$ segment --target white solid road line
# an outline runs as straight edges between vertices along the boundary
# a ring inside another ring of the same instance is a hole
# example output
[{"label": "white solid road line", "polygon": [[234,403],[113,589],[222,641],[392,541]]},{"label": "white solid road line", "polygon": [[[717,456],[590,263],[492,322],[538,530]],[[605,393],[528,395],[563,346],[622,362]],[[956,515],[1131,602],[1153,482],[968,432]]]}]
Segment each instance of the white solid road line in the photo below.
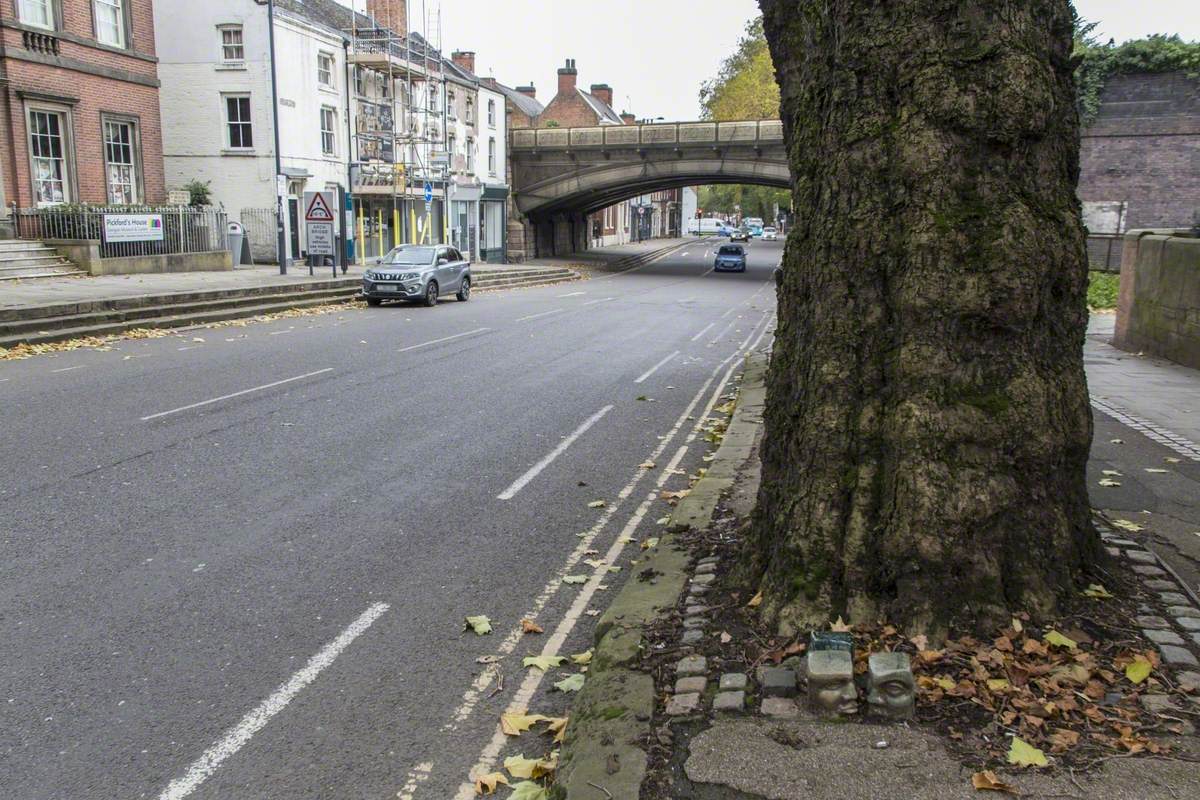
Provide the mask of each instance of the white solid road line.
[{"label": "white solid road line", "polygon": [[694,342],[701,338],[702,336],[714,327],[716,323],[712,322],[693,337],[691,339],[692,342]]},{"label": "white solid road line", "polygon": [[201,755],[188,769],[182,777],[172,781],[159,796],[159,800],[181,800],[193,792],[216,771],[222,762],[237,752],[302,690],[310,684],[359,636],[390,608],[388,604],[380,602],[370,606],[332,641],[327,644],[287,681],[258,706],[247,714],[219,740]]},{"label": "white solid road line", "polygon": [[140,418],[141,421],[147,421],[190,410],[233,398],[283,385],[333,371],[333,367],[320,370],[244,390],[162,412]]},{"label": "white solid road line", "polygon": [[492,329],[484,327],[469,331],[414,345],[397,350],[398,353],[403,353],[434,345],[485,332]]},{"label": "white solid road line", "polygon": [[676,357],[680,355],[680,351],[675,351],[663,359],[634,381],[635,384],[641,384],[650,377],[657,371]]},{"label": "white solid road line", "polygon": [[52,373],[60,373],[74,370],[82,368],[87,365],[78,365],[74,366],[51,370]]},{"label": "white solid road line", "polygon": [[573,444],[581,436],[615,407],[610,404],[603,408],[587,420],[569,436],[560,443],[557,447],[525,473],[496,498],[502,500],[507,500],[511,499]]},{"label": "white solid road line", "polygon": [[583,291],[574,292],[560,295],[556,296],[559,298],[566,298],[580,296],[587,294]]},{"label": "white solid road line", "polygon": [[[598,587],[608,574],[606,565],[615,563],[629,536],[643,520],[661,488],[676,468],[724,391],[739,363],[731,363],[748,348],[755,348],[770,329],[766,312],[739,348],[716,367],[672,429],[651,456],[651,460],[657,459],[675,437],[696,406],[715,381],[716,387],[686,439],[657,480],[655,491],[651,492],[635,512],[605,556],[603,565],[597,569],[580,592],[542,651],[542,655],[555,655],[579,620]],[[466,782],[461,784],[453,800],[468,800],[475,796],[473,778],[490,770],[509,739],[497,725],[492,738],[481,753]],[[505,712],[524,712],[547,673],[530,669]],[[487,677],[468,690],[462,707],[453,722],[444,727],[443,731],[452,730],[473,711],[480,693],[486,688]],[[588,532],[568,561],[565,569],[570,569],[581,557],[579,551],[590,546],[604,526],[597,526]],[[644,470],[640,471],[620,494],[622,502],[646,474]],[[543,598],[556,591],[565,572],[561,571],[543,593]],[[516,641],[521,632],[518,628],[505,642]],[[412,794],[399,793],[400,800],[411,800]],[[718,382],[717,377],[728,364],[728,369]],[[503,647],[501,655],[507,655],[512,649]],[[538,612],[546,600],[539,597]]]},{"label": "white solid road line", "polygon": [[559,313],[560,313],[566,309],[554,309],[549,311],[523,317],[514,321],[519,322],[529,321],[540,318]]},{"label": "white solid road line", "polygon": [[582,305],[589,306],[597,304],[611,301],[616,299],[613,297],[608,297],[606,298],[598,299],[586,302]]}]

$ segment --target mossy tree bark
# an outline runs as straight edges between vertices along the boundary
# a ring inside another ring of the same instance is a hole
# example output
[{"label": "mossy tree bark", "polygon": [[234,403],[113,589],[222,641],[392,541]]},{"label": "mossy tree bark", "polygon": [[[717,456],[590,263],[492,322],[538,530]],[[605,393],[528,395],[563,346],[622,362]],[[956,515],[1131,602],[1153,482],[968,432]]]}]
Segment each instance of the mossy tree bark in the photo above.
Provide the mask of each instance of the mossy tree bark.
[{"label": "mossy tree bark", "polygon": [[890,620],[913,632],[986,629],[1018,610],[1049,616],[1097,558],[1100,545],[1090,521],[1085,474],[1092,424],[1081,352],[1087,323],[1085,238],[1075,192],[1078,175],[1078,130],[1071,63],[1072,20],[1067,0],[760,0],[782,95],[782,112],[793,173],[796,222],[786,249],[775,351],[768,384],[763,480],[752,536],[754,567],[765,576],[765,610],[786,634],[845,614],[848,621]]}]

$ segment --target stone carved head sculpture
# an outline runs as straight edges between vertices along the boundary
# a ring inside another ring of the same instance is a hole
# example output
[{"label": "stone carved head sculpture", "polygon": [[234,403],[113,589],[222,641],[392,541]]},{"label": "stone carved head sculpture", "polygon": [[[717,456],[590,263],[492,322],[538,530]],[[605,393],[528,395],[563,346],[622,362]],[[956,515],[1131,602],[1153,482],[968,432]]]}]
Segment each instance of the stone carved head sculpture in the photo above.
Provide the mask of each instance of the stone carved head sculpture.
[{"label": "stone carved head sculpture", "polygon": [[854,681],[852,653],[838,650],[810,652],[807,658],[809,708],[820,717],[833,718],[852,716],[858,712],[858,693]]},{"label": "stone carved head sculpture", "polygon": [[872,715],[895,720],[911,719],[915,706],[915,684],[908,655],[901,653],[875,653],[869,656],[868,683],[868,706]]}]

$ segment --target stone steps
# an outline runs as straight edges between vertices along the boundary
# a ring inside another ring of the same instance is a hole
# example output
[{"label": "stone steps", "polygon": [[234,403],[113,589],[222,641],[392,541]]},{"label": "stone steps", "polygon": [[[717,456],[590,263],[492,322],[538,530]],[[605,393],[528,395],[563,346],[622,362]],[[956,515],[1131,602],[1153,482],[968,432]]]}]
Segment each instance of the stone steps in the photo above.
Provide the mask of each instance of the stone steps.
[{"label": "stone steps", "polygon": [[59,277],[84,274],[73,264],[59,254],[57,250],[37,241],[15,240],[2,240],[0,244],[0,281],[50,277]]}]

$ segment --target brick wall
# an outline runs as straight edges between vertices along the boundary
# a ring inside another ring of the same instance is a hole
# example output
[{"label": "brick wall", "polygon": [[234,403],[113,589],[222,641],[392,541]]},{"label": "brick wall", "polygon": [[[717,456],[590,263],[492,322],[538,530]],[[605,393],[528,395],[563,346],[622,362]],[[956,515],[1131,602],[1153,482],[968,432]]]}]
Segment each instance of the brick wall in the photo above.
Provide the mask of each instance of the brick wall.
[{"label": "brick wall", "polygon": [[107,113],[136,118],[140,143],[139,170],[144,200],[154,204],[165,200],[159,100],[157,84],[152,0],[129,0],[128,50],[120,50],[96,44],[90,0],[61,0],[62,17],[58,30],[52,34],[58,53],[30,51],[25,44],[29,30],[15,20],[11,3],[3,2],[0,35],[5,53],[0,62],[7,79],[0,104],[0,170],[3,174],[4,202],[27,207],[35,204],[31,182],[25,112],[27,102],[50,103],[60,98],[70,110],[70,130],[74,145],[75,201],[106,203],[107,196],[101,115]]},{"label": "brick wall", "polygon": [[1083,202],[1120,201],[1128,202],[1124,229],[1185,227],[1191,224],[1193,213],[1200,208],[1200,80],[1178,73],[1113,76],[1106,85],[1098,118],[1082,133],[1079,196]]}]

